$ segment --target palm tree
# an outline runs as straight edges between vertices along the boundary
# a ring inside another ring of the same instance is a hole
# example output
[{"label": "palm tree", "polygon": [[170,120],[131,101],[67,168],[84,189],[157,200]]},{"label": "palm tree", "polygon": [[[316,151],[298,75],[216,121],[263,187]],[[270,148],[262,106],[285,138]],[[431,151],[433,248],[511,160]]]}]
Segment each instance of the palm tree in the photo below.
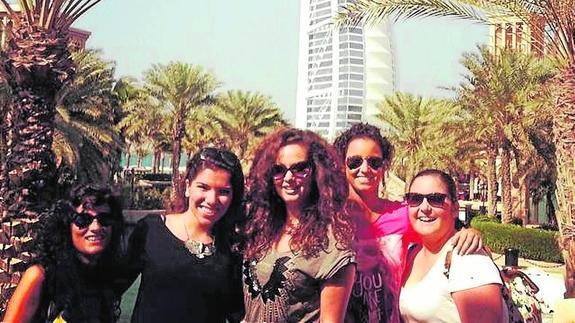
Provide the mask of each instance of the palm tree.
[{"label": "palm tree", "polygon": [[217,116],[216,113],[215,106],[210,106],[197,109],[191,112],[186,121],[186,133],[182,145],[188,156],[188,160],[199,149],[206,146],[215,146],[225,148],[229,148],[235,138],[230,136],[225,133],[220,123],[215,122]]},{"label": "palm tree", "polygon": [[[557,88],[555,94],[554,125],[553,123],[558,175],[557,185],[558,209],[558,220],[566,265],[566,297],[575,297],[575,204],[573,200],[575,193],[575,167],[574,162],[575,148],[575,4],[573,0],[555,0],[539,1],[517,0],[504,1],[496,0],[394,0],[388,1],[366,0],[357,0],[344,7],[339,18],[340,23],[372,23],[391,15],[398,17],[450,16],[486,22],[486,16],[470,4],[494,13],[504,10],[520,19],[536,32],[546,36],[544,43],[538,45],[545,48],[548,55],[552,57],[561,69],[556,79]],[[534,19],[543,22],[542,24],[530,24]]]},{"label": "palm tree", "polygon": [[172,191],[175,195],[178,189],[179,167],[181,156],[181,150],[182,140],[185,134],[185,122],[189,113],[200,106],[212,102],[212,94],[218,85],[218,83],[213,75],[204,71],[202,67],[178,62],[165,65],[159,64],[154,66],[145,73],[145,85],[148,90],[170,114],[172,123],[171,128],[172,156]]},{"label": "palm tree", "polygon": [[419,169],[427,167],[437,167],[448,168],[449,165],[454,164],[453,159],[457,153],[456,144],[458,131],[457,122],[461,119],[460,108],[450,101],[411,95],[405,93],[397,92],[393,95],[386,96],[384,100],[378,104],[379,111],[376,117],[381,120],[384,125],[383,130],[389,137],[396,147],[396,156],[393,168],[395,173],[407,182],[416,174]]},{"label": "palm tree", "polygon": [[215,110],[213,114],[216,122],[220,125],[223,131],[229,138],[233,138],[231,148],[235,150],[240,160],[245,159],[251,145],[257,144],[257,141],[278,127],[287,125],[287,123],[283,118],[281,111],[275,105],[270,98],[258,93],[245,92],[238,90],[234,91],[232,90],[227,92],[222,96],[217,99]]},{"label": "palm tree", "polygon": [[169,115],[157,101],[146,92],[143,88],[139,89],[134,86],[131,93],[129,98],[124,98],[124,116],[118,124],[117,128],[120,130],[128,145],[127,149],[128,155],[132,150],[139,151],[138,158],[144,158],[141,154],[147,150],[154,150],[154,160],[156,163],[156,147],[162,146],[160,141],[168,141],[163,137],[167,136],[166,132],[169,127]]},{"label": "palm tree", "polygon": [[[1,56],[0,70],[1,78],[6,81],[13,96],[6,117],[7,140],[6,171],[9,175],[1,187],[0,196],[0,212],[4,221],[15,219],[23,220],[11,222],[11,240],[29,240],[29,238],[15,236],[20,234],[30,235],[29,227],[53,200],[55,177],[55,163],[52,148],[56,110],[56,93],[74,77],[75,65],[68,49],[68,32],[72,23],[101,0],[18,0],[19,10],[14,10],[7,0],[0,0],[0,4],[6,13],[6,17],[2,21],[2,29],[6,34],[6,39]],[[8,262],[8,275],[23,269],[22,253],[24,249],[19,247],[13,259],[3,257],[2,261]],[[1,296],[2,305],[13,287],[2,285]],[[17,280],[15,275],[12,283]]]},{"label": "palm tree", "polygon": [[126,154],[126,166],[129,166],[131,157],[130,152],[133,147],[132,138],[129,138],[124,134],[122,120],[126,118],[138,105],[146,105],[146,103],[141,103],[146,100],[147,92],[142,87],[138,86],[137,82],[134,78],[128,77],[123,77],[118,80],[114,86],[114,92],[116,95],[120,105],[122,106],[122,114],[120,123],[115,127],[119,130],[124,143],[124,151]]},{"label": "palm tree", "polygon": [[118,165],[122,143],[119,133],[115,128],[120,116],[120,103],[114,90],[113,63],[102,60],[98,51],[86,50],[73,53],[72,58],[77,65],[76,74],[73,82],[67,84],[56,94],[56,112],[53,149],[58,161],[72,170],[74,178],[82,182],[101,182],[108,183],[113,171]]},{"label": "palm tree", "polygon": [[544,84],[554,76],[554,71],[549,65],[533,56],[512,50],[503,50],[496,53],[490,52],[487,47],[479,47],[479,53],[465,53],[461,63],[467,68],[469,74],[458,90],[459,98],[463,105],[469,107],[472,118],[477,124],[470,129],[484,145],[492,164],[496,146],[501,153],[501,162],[500,175],[502,187],[502,222],[507,223],[511,222],[513,217],[511,200],[512,176],[511,171],[513,152],[517,151],[517,147],[524,147],[523,151],[531,147],[526,130],[526,118],[531,114],[544,115],[541,108],[545,104],[538,99],[545,93],[540,90]]}]

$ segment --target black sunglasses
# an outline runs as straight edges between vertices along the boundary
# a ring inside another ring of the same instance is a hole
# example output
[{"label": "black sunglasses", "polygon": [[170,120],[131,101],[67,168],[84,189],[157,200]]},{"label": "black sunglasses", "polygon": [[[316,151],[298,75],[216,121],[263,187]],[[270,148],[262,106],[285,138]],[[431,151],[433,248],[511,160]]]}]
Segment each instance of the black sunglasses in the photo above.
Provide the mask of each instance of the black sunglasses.
[{"label": "black sunglasses", "polygon": [[220,166],[231,169],[237,168],[240,164],[239,161],[235,155],[229,151],[217,149],[218,148],[209,147],[201,150],[200,153],[200,160],[204,161],[208,161]]},{"label": "black sunglasses", "polygon": [[410,207],[416,207],[420,205],[425,198],[429,204],[433,207],[439,207],[437,208],[443,207],[448,194],[440,193],[421,194],[419,193],[405,193],[405,199],[407,203]]},{"label": "black sunglasses", "polygon": [[357,156],[351,156],[346,159],[346,164],[349,169],[352,170],[359,168],[363,163],[364,160],[366,160],[369,167],[373,169],[373,170],[377,170],[381,168],[382,167],[384,163],[384,159],[381,157],[373,156],[369,156],[365,158],[360,156],[355,155]]},{"label": "black sunglasses", "polygon": [[293,176],[299,179],[302,179],[308,176],[311,172],[312,168],[311,164],[307,161],[303,161],[293,165],[288,168],[283,165],[274,165],[271,170],[271,173],[274,180],[278,181],[283,179],[289,170]]},{"label": "black sunglasses", "polygon": [[92,215],[86,212],[76,213],[71,222],[81,229],[87,228],[95,219],[103,226],[109,226],[113,225],[115,221],[111,213],[99,213],[95,216]]}]

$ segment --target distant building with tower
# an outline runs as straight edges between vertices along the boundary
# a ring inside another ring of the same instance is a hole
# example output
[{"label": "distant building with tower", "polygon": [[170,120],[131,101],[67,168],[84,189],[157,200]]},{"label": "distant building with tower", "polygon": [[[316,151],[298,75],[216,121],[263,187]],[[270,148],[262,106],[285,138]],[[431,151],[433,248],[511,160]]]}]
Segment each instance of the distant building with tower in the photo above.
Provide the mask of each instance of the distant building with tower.
[{"label": "distant building with tower", "polygon": [[339,7],[351,1],[347,0],[302,0],[300,8],[299,54],[295,127],[312,130],[331,141],[342,131],[354,124],[364,121],[376,124],[375,114],[377,113],[376,104],[383,100],[384,96],[393,92],[396,87],[392,41],[392,23],[384,22],[379,25],[335,28],[333,17],[337,14]]}]

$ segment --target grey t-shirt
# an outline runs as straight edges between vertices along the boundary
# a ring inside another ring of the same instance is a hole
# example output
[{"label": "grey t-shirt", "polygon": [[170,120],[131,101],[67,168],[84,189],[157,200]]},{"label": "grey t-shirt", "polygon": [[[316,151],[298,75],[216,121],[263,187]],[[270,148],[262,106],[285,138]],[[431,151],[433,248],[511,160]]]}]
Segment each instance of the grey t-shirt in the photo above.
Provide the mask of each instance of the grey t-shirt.
[{"label": "grey t-shirt", "polygon": [[342,268],[351,263],[355,263],[355,254],[350,250],[340,250],[335,247],[335,239],[330,234],[330,242],[327,252],[320,252],[317,257],[306,258],[296,253],[289,252],[277,252],[271,249],[262,260],[244,263],[243,273],[244,299],[246,311],[244,322],[314,322],[319,321],[320,303],[320,293],[322,284],[334,275]]}]

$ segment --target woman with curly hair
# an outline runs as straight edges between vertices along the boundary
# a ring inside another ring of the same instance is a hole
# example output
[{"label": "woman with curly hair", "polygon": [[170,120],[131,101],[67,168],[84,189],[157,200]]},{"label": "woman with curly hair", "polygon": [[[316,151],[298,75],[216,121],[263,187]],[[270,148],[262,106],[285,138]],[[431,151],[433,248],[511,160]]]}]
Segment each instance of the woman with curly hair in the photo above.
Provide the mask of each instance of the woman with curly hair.
[{"label": "woman with curly hair", "polygon": [[169,211],[167,215],[149,215],[139,222],[130,238],[129,252],[132,280],[141,272],[141,282],[131,322],[205,322],[214,323],[240,320],[243,310],[241,278],[241,258],[233,249],[235,243],[236,225],[243,217],[242,206],[244,179],[240,161],[231,151],[211,147],[201,149],[188,161],[186,172],[182,180],[182,196],[177,197],[180,203],[173,203],[176,208]]},{"label": "woman with curly hair", "polygon": [[[405,267],[408,246],[420,240],[410,224],[408,206],[402,202],[389,200],[380,196],[380,185],[384,184],[385,174],[391,163],[394,151],[393,147],[387,138],[383,137],[377,127],[366,123],[360,123],[343,132],[336,138],[334,145],[345,165],[345,173],[350,189],[349,199],[346,208],[355,222],[356,230],[354,249],[357,254],[357,275],[349,304],[346,322],[400,322],[399,303],[399,293],[402,275]],[[478,232],[465,229],[462,235],[457,234],[452,241],[461,254],[481,249],[481,238]]]},{"label": "woman with curly hair", "polygon": [[354,255],[350,248],[353,232],[353,228],[344,210],[348,189],[336,152],[327,142],[313,132],[289,128],[283,128],[267,136],[257,148],[248,179],[247,220],[244,230],[246,236],[244,252],[244,299],[246,311],[245,322],[305,322],[312,321],[333,322],[342,322],[351,290],[355,271]]},{"label": "woman with curly hair", "polygon": [[3,322],[48,322],[64,320],[62,322],[115,322],[119,315],[119,303],[121,294],[116,284],[117,267],[120,257],[120,242],[124,224],[120,199],[113,194],[109,188],[81,185],[72,189],[70,201],[58,201],[51,210],[41,218],[36,247],[37,256],[33,263],[25,272],[9,303]]}]

